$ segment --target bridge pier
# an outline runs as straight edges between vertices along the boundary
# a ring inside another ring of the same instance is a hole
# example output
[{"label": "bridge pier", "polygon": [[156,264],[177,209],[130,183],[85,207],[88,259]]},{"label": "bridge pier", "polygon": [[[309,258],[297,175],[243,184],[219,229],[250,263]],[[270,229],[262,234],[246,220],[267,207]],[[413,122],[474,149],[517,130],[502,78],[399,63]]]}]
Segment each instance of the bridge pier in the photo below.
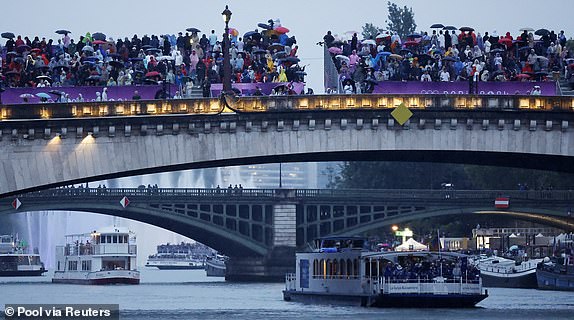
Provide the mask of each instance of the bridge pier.
[{"label": "bridge pier", "polygon": [[273,247],[267,255],[263,257],[233,257],[227,262],[226,277],[227,281],[282,282],[286,273],[294,272],[295,268],[296,236],[296,204],[282,202],[273,206]]}]

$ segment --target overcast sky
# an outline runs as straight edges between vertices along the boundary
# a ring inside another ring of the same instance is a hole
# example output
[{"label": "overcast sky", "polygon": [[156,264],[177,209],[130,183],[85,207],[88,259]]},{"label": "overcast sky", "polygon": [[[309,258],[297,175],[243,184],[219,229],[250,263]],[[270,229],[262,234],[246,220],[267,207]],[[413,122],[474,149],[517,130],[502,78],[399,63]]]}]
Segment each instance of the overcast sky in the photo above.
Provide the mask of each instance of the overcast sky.
[{"label": "overcast sky", "polygon": [[[49,3],[43,0],[22,1],[1,1],[0,32],[8,31],[24,35],[36,35],[56,38],[55,30],[63,28],[72,30],[74,39],[87,32],[102,32],[113,38],[147,34],[174,34],[189,27],[196,27],[205,32],[215,28],[220,34],[224,26],[221,13],[227,3],[233,13],[230,26],[237,28],[241,34],[256,28],[257,23],[279,18],[283,26],[291,30],[290,35],[295,35],[299,45],[299,54],[303,64],[308,64],[308,86],[322,92],[322,49],[314,44],[320,41],[327,30],[332,30],[334,34],[343,34],[347,31],[362,31],[361,26],[369,22],[381,27],[386,26],[387,11],[386,0],[363,1],[341,0],[292,0],[288,1],[256,0],[210,0],[206,1],[184,0],[159,1],[155,0],[103,0],[93,1],[59,0]],[[458,26],[470,26],[482,32],[497,30],[500,35],[509,30],[516,36],[520,27],[545,28],[557,31],[564,29],[568,38],[574,34],[574,0],[553,0],[549,1],[531,0],[511,0],[449,1],[441,0],[395,0],[399,6],[405,5],[413,8],[418,30],[427,31],[431,24],[440,23]]]}]

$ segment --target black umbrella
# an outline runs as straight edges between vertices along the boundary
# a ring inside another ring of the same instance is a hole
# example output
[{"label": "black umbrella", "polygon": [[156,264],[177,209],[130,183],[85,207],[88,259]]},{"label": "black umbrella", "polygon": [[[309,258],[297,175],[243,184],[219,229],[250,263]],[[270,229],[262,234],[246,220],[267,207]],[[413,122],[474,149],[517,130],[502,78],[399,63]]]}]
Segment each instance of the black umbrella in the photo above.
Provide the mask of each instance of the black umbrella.
[{"label": "black umbrella", "polygon": [[13,39],[15,37],[14,33],[10,32],[3,32],[5,33],[1,33],[2,38],[11,39]]},{"label": "black umbrella", "polygon": [[542,28],[543,29],[539,29],[535,31],[535,35],[543,36],[546,35],[547,35],[551,32],[546,29]]},{"label": "black umbrella", "polygon": [[427,63],[428,61],[433,59],[430,55],[426,54],[420,54],[415,56],[418,58],[419,63],[423,64],[423,65]]},{"label": "black umbrella", "polygon": [[122,62],[118,61],[113,60],[115,61],[109,61],[108,64],[115,68],[123,68],[124,66],[125,65]]},{"label": "black umbrella", "polygon": [[297,63],[301,60],[299,58],[293,57],[289,56],[291,57],[287,57],[283,59],[282,60],[282,61],[292,63]]},{"label": "black umbrella", "polygon": [[100,32],[97,32],[93,34],[92,37],[94,40],[98,40],[105,41],[106,39],[106,35]]},{"label": "black umbrella", "polygon": [[250,32],[246,32],[244,35],[244,38],[248,38],[251,37],[256,34],[260,34],[256,31],[248,31]]},{"label": "black umbrella", "polygon": [[279,52],[278,52],[273,55],[274,60],[275,59],[279,59],[284,58],[287,56],[287,52],[283,51]]},{"label": "black umbrella", "polygon": [[147,53],[151,53],[153,52],[157,53],[161,51],[160,49],[156,48],[149,48],[145,50]]},{"label": "black umbrella", "polygon": [[474,28],[468,27],[462,27],[458,29],[461,31],[468,32],[476,30]]},{"label": "black umbrella", "polygon": [[39,80],[48,80],[50,82],[53,80],[49,77],[45,75],[42,75],[35,77]]},{"label": "black umbrella", "polygon": [[196,28],[192,27],[191,28],[187,28],[186,31],[190,32],[195,33],[201,32],[202,31]]},{"label": "black umbrella", "polygon": [[491,55],[493,53],[501,53],[505,52],[505,50],[498,48],[496,49],[494,49],[490,51]]},{"label": "black umbrella", "polygon": [[130,61],[135,62],[143,61],[143,58],[137,57],[133,57],[135,58],[129,58]]},{"label": "black umbrella", "polygon": [[442,29],[445,30],[457,30],[457,28],[453,26],[446,26]]},{"label": "black umbrella", "polygon": [[264,54],[268,51],[261,49],[257,49],[252,52],[254,54]]},{"label": "black umbrella", "polygon": [[9,51],[11,52],[7,52],[6,55],[7,56],[12,56],[16,57],[14,56],[19,56],[20,54],[14,51]]},{"label": "black umbrella", "polygon": [[266,30],[270,30],[272,28],[267,24],[263,23],[259,23],[258,26],[259,27]]},{"label": "black umbrella", "polygon": [[439,23],[438,23],[431,25],[430,28],[444,28],[444,25]]},{"label": "black umbrella", "polygon": [[72,32],[64,29],[59,29],[61,30],[56,30],[55,33],[63,35],[65,35],[69,33],[70,33]]},{"label": "black umbrella", "polygon": [[23,52],[28,51],[32,48],[31,47],[25,44],[24,44],[22,45],[21,45],[16,48],[18,52]]},{"label": "black umbrella", "polygon": [[442,61],[455,61],[457,60],[453,57],[449,56],[442,58]]},{"label": "black umbrella", "polygon": [[528,46],[523,46],[525,47],[521,47],[517,50],[522,51],[528,50],[532,49]]},{"label": "black umbrella", "polygon": [[65,94],[65,93],[61,91],[57,90],[51,90],[48,92],[59,96],[61,96]]},{"label": "black umbrella", "polygon": [[419,34],[410,34],[406,36],[408,37],[406,38],[420,38],[423,36]]}]

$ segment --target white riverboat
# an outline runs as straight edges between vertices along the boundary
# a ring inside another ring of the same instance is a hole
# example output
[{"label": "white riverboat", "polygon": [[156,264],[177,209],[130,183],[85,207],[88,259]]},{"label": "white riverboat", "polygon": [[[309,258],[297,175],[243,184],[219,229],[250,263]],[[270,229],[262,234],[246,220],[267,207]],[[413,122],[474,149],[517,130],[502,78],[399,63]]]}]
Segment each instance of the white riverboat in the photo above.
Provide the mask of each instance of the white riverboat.
[{"label": "white riverboat", "polygon": [[12,235],[0,235],[0,276],[5,277],[28,276],[39,276],[47,271],[40,259],[40,255],[37,253],[29,253],[28,247],[23,241]]},{"label": "white riverboat", "polygon": [[224,277],[226,270],[226,263],[227,257],[219,254],[215,254],[217,255],[207,257],[205,264],[206,275],[209,277]]},{"label": "white riverboat", "polygon": [[286,301],[321,302],[357,305],[372,307],[400,307],[427,308],[435,307],[450,308],[473,307],[488,296],[487,291],[483,292],[478,270],[468,264],[468,256],[460,254],[423,251],[409,252],[374,252],[369,250],[366,240],[359,238],[338,237],[319,239],[317,249],[312,252],[296,253],[296,273],[286,275],[286,287],[283,294]]},{"label": "white riverboat", "polygon": [[157,253],[149,256],[145,266],[148,267],[154,267],[163,270],[203,269],[205,268],[206,260],[208,256],[212,255],[214,251],[210,248],[200,243],[187,243],[183,242],[179,244],[162,244],[157,246]]},{"label": "white riverboat", "polygon": [[134,234],[124,227],[109,227],[86,234],[66,235],[66,245],[56,247],[56,255],[57,265],[52,282],[57,283],[92,284],[140,284],[140,274],[137,268],[137,248]]},{"label": "white riverboat", "polygon": [[523,288],[537,288],[536,272],[538,263],[542,262],[542,259],[531,259],[526,261],[510,259],[497,256],[492,256],[488,257],[477,257],[473,263],[480,271],[480,276],[485,287]]}]

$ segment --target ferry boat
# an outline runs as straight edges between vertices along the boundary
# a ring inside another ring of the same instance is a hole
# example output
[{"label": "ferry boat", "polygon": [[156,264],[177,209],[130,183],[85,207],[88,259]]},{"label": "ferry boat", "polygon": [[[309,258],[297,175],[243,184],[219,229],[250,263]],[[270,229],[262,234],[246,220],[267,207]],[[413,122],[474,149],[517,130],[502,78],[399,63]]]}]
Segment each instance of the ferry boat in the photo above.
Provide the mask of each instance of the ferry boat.
[{"label": "ferry boat", "polygon": [[187,243],[183,242],[179,244],[163,244],[157,246],[157,253],[149,256],[145,266],[148,267],[155,267],[161,270],[201,269],[205,269],[205,263],[207,256],[213,255],[213,250],[210,248],[200,243]]},{"label": "ferry boat", "polygon": [[327,238],[318,240],[318,248],[312,252],[296,253],[296,274],[286,274],[286,285],[283,295],[285,301],[322,302],[372,307],[457,308],[472,307],[487,297],[488,293],[483,291],[478,270],[468,264],[468,256],[462,254],[421,251],[411,252],[407,251],[399,252],[374,252],[369,250],[367,240],[360,238],[339,238]]},{"label": "ferry boat", "polygon": [[536,273],[538,288],[544,290],[551,290],[574,291],[574,256],[570,254],[563,254],[561,257],[545,258],[543,262],[539,263]]},{"label": "ferry boat", "polygon": [[526,261],[516,260],[495,256],[489,257],[480,257],[474,261],[475,266],[480,270],[480,278],[481,276],[483,286],[488,287],[521,288],[537,288],[536,272],[537,264],[543,260],[541,259],[531,259]]},{"label": "ferry boat", "polygon": [[135,236],[127,228],[119,227],[108,227],[86,234],[66,235],[66,245],[56,247],[56,257],[57,265],[52,282],[57,283],[90,284],[100,285],[105,284],[140,284],[140,273],[137,269],[137,247],[135,243]]},{"label": "ferry boat", "polygon": [[226,267],[225,262],[226,264],[227,257],[218,254],[216,255],[207,257],[206,261],[205,262],[205,268],[207,276],[220,277],[224,277],[225,275]]},{"label": "ferry boat", "polygon": [[0,235],[0,276],[6,277],[27,276],[40,276],[47,271],[41,261],[39,253],[28,253],[27,246],[20,240],[12,235]]}]

